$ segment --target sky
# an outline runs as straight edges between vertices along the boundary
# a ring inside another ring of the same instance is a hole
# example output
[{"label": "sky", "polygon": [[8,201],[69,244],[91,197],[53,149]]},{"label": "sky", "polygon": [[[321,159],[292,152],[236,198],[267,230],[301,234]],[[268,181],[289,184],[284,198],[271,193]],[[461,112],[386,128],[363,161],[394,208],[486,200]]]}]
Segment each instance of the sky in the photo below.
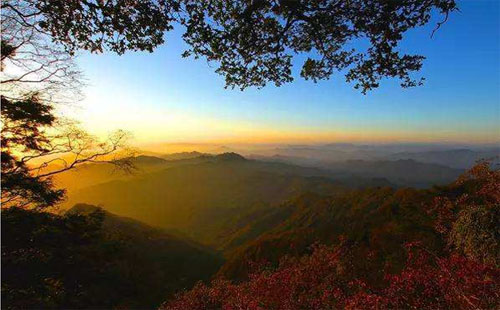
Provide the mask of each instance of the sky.
[{"label": "sky", "polygon": [[415,142],[448,143],[500,143],[500,0],[459,1],[460,12],[453,13],[445,24],[430,38],[432,31],[443,16],[436,15],[428,25],[408,32],[400,46],[402,52],[420,54],[427,57],[419,74],[427,78],[424,86],[402,90],[398,80],[383,80],[379,88],[364,95],[345,82],[342,74],[337,74],[328,80],[315,83],[301,79],[298,75],[301,65],[300,58],[294,64],[295,81],[277,88],[271,84],[261,89],[251,88],[243,91],[224,89],[224,81],[204,59],[187,59],[180,56],[185,47],[178,29],[166,35],[166,43],[152,52],[129,52],[124,55],[102,54],[98,55],[82,54],[77,60],[86,77],[85,98],[79,106],[65,112],[68,116],[77,118],[87,130],[99,136],[116,129],[130,130],[137,145],[153,143],[293,143],[356,142],[370,143]]}]

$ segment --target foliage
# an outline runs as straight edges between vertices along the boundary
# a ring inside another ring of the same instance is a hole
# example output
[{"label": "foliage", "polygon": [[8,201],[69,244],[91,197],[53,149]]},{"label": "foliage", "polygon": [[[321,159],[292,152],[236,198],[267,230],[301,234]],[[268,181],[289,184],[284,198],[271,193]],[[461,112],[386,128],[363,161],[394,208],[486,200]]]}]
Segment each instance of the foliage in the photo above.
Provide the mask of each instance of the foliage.
[{"label": "foliage", "polygon": [[380,290],[369,288],[353,297],[348,303],[347,309],[489,309],[496,309],[499,305],[498,285],[500,284],[500,271],[496,268],[471,260],[459,255],[453,254],[443,257],[437,257],[424,249],[420,249],[411,243],[408,247],[409,254],[406,267],[398,274],[386,274],[387,286]]},{"label": "foliage", "polygon": [[498,225],[499,221],[500,195],[500,170],[489,168],[489,162],[480,162],[463,175],[447,189],[446,193],[435,198],[428,212],[435,217],[435,227],[447,240],[449,245],[454,249],[472,258],[486,263],[500,265],[500,231]]},{"label": "foliage", "polygon": [[44,16],[38,25],[41,29],[48,31],[55,40],[65,45],[72,52],[77,49],[83,49],[95,52],[103,52],[106,48],[119,54],[121,54],[128,50],[147,50],[152,52],[153,48],[164,42],[163,36],[164,32],[172,29],[170,22],[174,19],[171,15],[173,7],[178,7],[177,1],[154,1],[150,0],[142,1],[75,1],[53,0],[42,0],[32,4],[40,11],[36,13]]},{"label": "foliage", "polygon": [[449,241],[455,249],[463,253],[470,258],[479,260],[489,264],[494,264],[500,267],[500,225],[500,204],[489,207],[483,206],[466,206],[459,214],[457,220],[453,223],[449,237]]},{"label": "foliage", "polygon": [[79,205],[63,215],[32,211],[13,207],[2,211],[2,308],[9,309],[29,308],[36,309],[69,309],[154,308],[167,296],[180,289],[191,287],[195,281],[208,278],[220,266],[220,259],[208,251],[184,240],[178,239],[133,220],[117,217],[92,206]]},{"label": "foliage", "polygon": [[[401,79],[403,87],[415,86],[420,83],[410,77],[410,73],[421,68],[423,56],[415,55],[400,55],[397,50],[399,42],[407,30],[423,25],[429,21],[431,11],[435,9],[446,15],[455,9],[455,1],[378,1],[221,1],[200,2],[194,0],[185,2],[186,16],[182,16],[181,23],[187,27],[183,38],[191,46],[184,55],[204,56],[210,61],[215,61],[220,64],[216,71],[225,76],[227,86],[233,87],[264,86],[268,82],[274,82],[277,86],[293,80],[291,71],[293,54],[305,53],[308,57],[301,68],[301,77],[315,81],[328,78],[336,71],[347,70],[346,82],[355,82],[355,88],[361,88],[363,93],[377,87],[380,79],[384,77],[396,77]],[[353,41],[362,38],[369,42],[368,50],[364,51],[351,45]]]},{"label": "foliage", "polygon": [[280,209],[291,209],[290,214],[283,220],[275,222],[272,227],[260,233],[256,238],[227,255],[228,260],[220,271],[221,275],[231,279],[245,279],[249,270],[249,261],[267,261],[275,265],[284,254],[298,256],[310,253],[310,246],[317,241],[326,244],[335,243],[338,237],[343,236],[356,245],[356,254],[351,260],[360,267],[366,264],[365,256],[369,253],[374,256],[368,271],[358,270],[376,282],[383,278],[382,270],[389,263],[392,270],[400,270],[405,261],[405,253],[403,246],[406,242],[421,240],[431,249],[438,250],[442,244],[439,234],[433,231],[430,218],[421,206],[430,201],[432,194],[427,192],[413,189],[368,188],[338,191],[330,197],[308,194],[283,204]]},{"label": "foliage", "polygon": [[340,297],[345,295],[350,284],[336,276],[344,275],[344,269],[338,266],[341,249],[331,249],[320,245],[312,255],[303,257],[299,260],[284,260],[279,268],[272,272],[265,271],[252,275],[249,281],[237,285],[225,280],[215,280],[210,287],[199,283],[193,290],[181,295],[174,301],[164,304],[161,309],[175,310],[186,309],[317,309],[337,307],[341,304]]},{"label": "foliage", "polygon": [[48,213],[29,211],[14,207],[2,211],[2,306],[7,309],[26,308],[56,308],[62,305],[74,308],[84,306],[86,299],[91,300],[91,291],[86,289],[106,267],[102,261],[98,261],[99,257],[92,245],[100,238],[99,233],[103,218],[103,212],[97,212],[87,216],[72,215],[63,217]]},{"label": "foliage", "polygon": [[[53,106],[43,101],[36,94],[19,100],[1,96],[1,108],[2,134],[1,149],[2,163],[1,167],[2,195],[2,208],[13,206],[43,209],[52,206],[64,198],[64,190],[54,188],[51,176],[71,169],[78,165],[86,162],[107,161],[124,168],[128,167],[128,162],[105,158],[123,147],[128,134],[122,132],[118,132],[111,135],[107,141],[100,142],[76,127],[62,125],[57,119],[53,112]],[[61,164],[55,168],[50,166],[51,162]]]},{"label": "foliage", "polygon": [[409,309],[495,309],[498,305],[498,286],[500,279],[500,272],[496,269],[455,255],[442,258],[435,258],[424,251],[410,248],[410,253],[406,267],[398,274],[386,274],[386,285],[381,288],[368,285],[363,279],[352,273],[352,265],[346,254],[348,247],[344,246],[335,247],[317,246],[312,254],[295,260],[284,260],[276,270],[258,272],[252,275],[249,281],[237,285],[225,280],[216,280],[209,286],[200,283],[191,290],[164,304],[161,309],[168,310],[193,309]]},{"label": "foliage", "polygon": [[[356,204],[350,205],[333,216],[338,221],[331,221],[326,218],[332,211],[327,202],[306,207],[305,212],[292,213],[290,220],[284,222],[283,227],[295,227],[296,237],[290,239],[290,234],[271,229],[279,242],[266,244],[261,237],[260,244],[267,246],[259,249],[258,253],[276,252],[281,261],[278,267],[261,268],[251,272],[247,280],[239,283],[219,279],[208,285],[201,284],[164,304],[162,309],[409,309],[496,309],[500,306],[498,288],[500,284],[500,271],[494,258],[498,257],[498,203],[498,170],[492,170],[486,163],[480,163],[449,186],[411,193],[407,190],[379,192],[372,190],[363,190],[383,198],[379,201],[360,196],[363,191],[356,191],[344,203],[357,200]],[[311,233],[323,242],[329,240],[322,237],[321,221],[333,231],[343,231],[342,238],[329,246],[314,246],[311,254],[300,256],[303,251],[296,252],[297,245],[303,248],[314,239],[299,239],[300,234]],[[442,237],[444,242],[439,242],[420,233],[432,227],[437,227],[435,237]],[[398,248],[405,253],[404,257],[396,256],[380,265],[380,257],[398,252]],[[412,222],[421,217],[414,227],[403,225],[405,217]],[[356,214],[356,218],[338,217],[344,212]],[[336,203],[335,208],[342,206],[340,196],[330,201]],[[447,201],[445,212],[438,212],[443,205],[437,203]],[[387,226],[387,215],[392,213],[393,219]],[[361,217],[363,213],[372,220],[366,222]],[[344,227],[336,227],[343,222],[350,223]],[[382,278],[371,275],[382,273]],[[400,268],[393,268],[395,264],[400,264]],[[247,255],[239,259],[250,259]],[[431,205],[429,214],[427,205]]]},{"label": "foliage", "polygon": [[2,206],[17,204],[22,206],[33,202],[36,208],[44,208],[52,205],[62,199],[64,192],[53,188],[51,178],[41,179],[31,174],[31,170],[27,165],[28,158],[20,158],[16,151],[33,152],[44,153],[48,150],[49,139],[44,129],[53,125],[55,121],[51,106],[40,102],[35,96],[21,101],[14,102],[2,96],[1,101],[2,134],[1,149],[2,164],[1,162]]},{"label": "foliage", "polygon": [[[385,77],[400,78],[402,88],[420,85],[424,79],[416,79],[411,76],[412,72],[420,70],[424,56],[399,53],[399,44],[408,30],[428,23],[433,12],[437,12],[444,16],[444,20],[438,23],[436,29],[446,21],[450,12],[457,10],[456,0],[410,0],[400,1],[362,0],[340,1],[334,0],[312,1],[267,0],[211,1],[183,0],[112,1],[10,0],[4,3],[4,10],[12,14],[13,18],[40,32],[49,34],[55,42],[62,45],[71,53],[78,49],[100,52],[108,50],[121,54],[129,50],[152,50],[164,42],[164,33],[173,29],[176,23],[184,27],[183,39],[189,45],[183,56],[203,57],[218,64],[216,72],[225,77],[226,86],[244,88],[251,86],[264,87],[269,81],[278,86],[293,80],[292,59],[297,54],[307,55],[299,74],[304,78],[316,81],[330,78],[336,71],[345,72],[346,81],[351,82],[364,93],[379,86],[379,81]],[[352,44],[359,41],[366,42],[367,48],[361,48],[364,44]]]}]

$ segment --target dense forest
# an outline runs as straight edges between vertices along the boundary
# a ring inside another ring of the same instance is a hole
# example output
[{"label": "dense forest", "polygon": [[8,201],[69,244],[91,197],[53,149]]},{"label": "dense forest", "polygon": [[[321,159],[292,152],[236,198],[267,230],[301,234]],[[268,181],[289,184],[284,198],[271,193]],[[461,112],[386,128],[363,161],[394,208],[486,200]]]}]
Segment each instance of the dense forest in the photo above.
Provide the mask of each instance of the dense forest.
[{"label": "dense forest", "polygon": [[[485,66],[479,81],[446,79],[445,74],[432,82],[425,96],[404,95],[404,102],[398,92],[423,86],[424,51],[413,30],[423,28],[431,39],[460,10],[456,0],[1,0],[1,28],[0,92],[1,96],[1,309],[299,310],[300,309],[500,309],[500,170],[498,169],[498,97],[491,97],[491,84],[499,88],[488,69],[495,68],[490,53],[499,51],[485,27],[479,28],[490,44],[466,50],[466,60],[431,65],[427,75],[467,62],[466,70]],[[200,141],[238,137],[241,149],[219,144],[214,151],[172,153],[161,150],[163,141],[186,141],[189,137],[163,135],[170,127],[164,127],[167,119],[178,126],[177,135],[192,134]],[[92,67],[91,60],[107,59],[106,65],[92,64],[105,77],[90,98],[102,120],[92,123],[76,106],[89,94],[79,57],[87,57],[86,69]],[[170,84],[152,69],[166,64],[145,56],[171,43],[182,48],[181,57],[191,59],[179,66],[170,63],[174,77]],[[207,95],[217,92],[195,79],[187,66],[202,58],[221,87],[231,89],[216,98]],[[128,128],[118,129],[115,122],[121,115],[141,122],[143,149],[137,146]],[[298,79],[345,85],[335,93],[321,86],[279,88]],[[246,97],[258,108],[247,110],[245,97],[239,97],[248,88],[273,87],[267,97]],[[441,47],[452,48],[441,56],[453,59],[468,28]],[[164,101],[191,103],[180,114],[171,102],[160,108]],[[272,125],[254,133],[253,121]],[[268,144],[267,134],[283,140],[278,144]],[[172,82],[181,76],[189,78],[187,85]],[[491,61],[478,64],[472,52]],[[132,75],[146,84],[125,82]],[[445,94],[463,95],[456,103]],[[376,92],[371,103],[360,99]],[[489,13],[484,3],[475,12]],[[350,108],[345,98],[358,98]],[[154,150],[145,149],[148,143],[158,144]],[[156,90],[146,85],[157,79]],[[226,101],[232,101],[237,108],[227,108]],[[109,134],[99,132],[103,128],[113,128]],[[306,141],[307,144],[287,144],[290,141]],[[274,112],[265,105],[276,102]],[[121,60],[129,58],[132,70]]]},{"label": "dense forest", "polygon": [[[189,179],[205,183],[209,195],[204,197],[195,183],[184,189],[196,199],[172,222],[156,222],[155,228],[133,219],[115,215],[92,205],[78,204],[59,215],[12,208],[2,211],[2,239],[3,303],[8,308],[154,308],[161,305],[165,309],[223,309],[230,308],[257,309],[346,308],[493,309],[498,307],[499,261],[499,199],[500,173],[487,162],[480,163],[449,184],[425,189],[417,189],[380,185],[350,185],[324,177],[305,177],[302,170],[286,174],[286,183],[275,165],[259,162],[248,171],[240,165],[249,163],[243,157],[229,154],[221,157],[204,155],[202,159],[177,159],[160,173],[153,168],[143,175],[115,175],[123,191],[132,197],[150,185],[169,184],[167,180],[136,185],[146,177],[157,178],[171,170],[176,177],[198,173]],[[150,167],[164,162],[140,156],[136,161],[146,161]],[[265,190],[274,187],[289,197],[271,195]],[[106,185],[88,187],[114,195]],[[152,197],[180,209],[181,203],[165,202],[164,198]],[[233,195],[246,203],[237,207]],[[132,211],[124,207],[115,211],[127,214]],[[252,185],[262,181],[264,192]],[[99,177],[89,173],[83,182]],[[152,218],[161,217],[151,208]],[[141,212],[149,209],[146,200]],[[222,185],[218,178],[228,180]],[[180,175],[175,169],[183,169]]]},{"label": "dense forest", "polygon": [[2,212],[2,307],[6,309],[74,309],[155,308],[163,300],[177,291],[190,286],[200,280],[206,280],[219,269],[223,259],[213,251],[193,242],[178,238],[131,219],[116,216],[91,205],[77,205],[61,215],[29,211],[13,207]]}]

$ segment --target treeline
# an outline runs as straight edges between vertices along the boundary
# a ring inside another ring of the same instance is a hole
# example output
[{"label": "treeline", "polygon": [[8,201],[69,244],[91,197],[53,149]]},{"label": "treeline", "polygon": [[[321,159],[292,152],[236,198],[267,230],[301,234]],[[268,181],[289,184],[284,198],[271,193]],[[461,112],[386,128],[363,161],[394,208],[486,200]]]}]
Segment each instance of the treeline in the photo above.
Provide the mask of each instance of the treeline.
[{"label": "treeline", "polygon": [[[360,191],[343,204],[358,207],[335,212],[339,224],[344,220],[344,231],[335,226],[332,217],[318,212],[335,203],[341,208],[343,196],[326,203],[320,199],[306,207],[309,216],[284,222],[282,232],[278,229],[250,245],[239,257],[242,268],[228,269],[228,265],[224,266],[226,276],[246,280],[233,282],[222,277],[215,280],[209,285],[200,284],[163,305],[162,309],[172,310],[181,309],[498,309],[499,303],[500,269],[499,271],[500,174],[498,170],[491,170],[487,163],[480,163],[448,186],[426,191],[407,190],[395,193],[385,190],[365,190],[365,198]],[[325,241],[330,245],[310,244],[314,239]],[[359,219],[340,214],[343,212],[361,215]],[[316,238],[303,237],[313,232],[317,233]],[[321,221],[332,224],[329,229]],[[243,261],[250,258],[255,260],[251,263]],[[315,213],[319,216],[315,220],[311,213]]]},{"label": "treeline", "polygon": [[119,217],[90,205],[78,205],[62,215],[41,211],[12,207],[2,211],[2,306],[6,309],[32,308],[57,309],[128,308],[152,309],[161,305],[165,309],[329,309],[333,308],[350,309],[496,309],[499,305],[498,286],[500,282],[499,259],[500,171],[491,169],[487,163],[480,163],[450,185],[425,190],[378,187],[337,191],[330,197],[312,193],[305,194],[259,216],[238,232],[233,242],[241,245],[226,253],[226,263],[210,249],[128,218]]},{"label": "treeline", "polygon": [[87,205],[78,205],[63,215],[29,210],[13,207],[2,211],[2,309],[154,309],[166,298],[179,290],[189,288],[199,280],[207,280],[215,273],[222,263],[221,258],[205,248],[188,241],[180,239],[131,219],[118,217],[108,213],[99,208]]}]

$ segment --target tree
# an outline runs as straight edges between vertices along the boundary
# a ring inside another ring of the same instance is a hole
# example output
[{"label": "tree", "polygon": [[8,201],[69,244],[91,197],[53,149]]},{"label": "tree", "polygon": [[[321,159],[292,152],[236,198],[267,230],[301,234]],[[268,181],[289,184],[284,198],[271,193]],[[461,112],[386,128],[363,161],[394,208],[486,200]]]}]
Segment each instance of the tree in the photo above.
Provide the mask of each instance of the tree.
[{"label": "tree", "polygon": [[[276,269],[260,269],[250,275],[248,281],[236,283],[218,278],[208,285],[201,283],[162,305],[161,309],[167,310],[188,309],[398,309],[498,309],[500,300],[498,289],[500,282],[500,271],[498,267],[498,246],[500,236],[498,232],[499,180],[500,172],[491,168],[484,161],[474,167],[449,186],[425,191],[435,198],[431,210],[436,226],[446,240],[438,250],[430,250],[430,244],[423,239],[406,243],[403,248],[406,254],[402,267],[395,270],[388,265],[383,268],[375,268],[370,262],[378,259],[371,254],[361,255],[357,244],[347,234],[337,245],[329,246],[320,245],[313,247],[313,253],[299,258],[283,258]],[[383,281],[373,281],[369,275],[382,271],[384,275]],[[369,252],[375,253],[380,245],[375,242]]]},{"label": "tree", "polygon": [[488,264],[500,266],[500,229],[498,225],[500,218],[500,170],[492,169],[487,161],[482,161],[465,173],[455,182],[451,186],[449,192],[435,198],[429,211],[436,219],[436,228],[446,240],[450,248],[472,259]]},{"label": "tree", "polygon": [[439,257],[416,244],[407,244],[408,256],[406,265],[400,273],[386,275],[386,286],[382,289],[371,287],[365,289],[354,296],[348,301],[347,309],[471,309],[497,309],[499,305],[499,296],[497,287],[500,282],[500,273],[498,268],[475,261],[454,253],[443,257]]},{"label": "tree", "polygon": [[164,303],[160,309],[167,310],[196,309],[298,309],[433,309],[497,309],[499,304],[497,287],[500,280],[500,272],[495,268],[455,255],[447,257],[435,257],[427,252],[409,246],[409,255],[405,268],[396,274],[386,273],[386,282],[382,285],[372,285],[366,282],[363,276],[352,272],[352,265],[348,257],[349,248],[341,245],[340,247],[317,246],[312,254],[293,260],[283,260],[279,267],[272,271],[264,270],[253,274],[248,281],[236,284],[224,279],[216,279],[209,285],[200,283],[192,289],[179,295],[172,300]]},{"label": "tree", "polygon": [[2,1],[1,34],[1,73],[0,88],[3,94],[13,99],[22,99],[27,94],[37,92],[38,101],[42,100],[50,103],[73,102],[77,101],[81,96],[79,91],[82,85],[82,74],[75,64],[72,56],[59,44],[54,43],[51,36],[35,26],[39,19],[33,8],[29,3],[21,1]]},{"label": "tree", "polygon": [[[293,54],[305,53],[310,56],[304,62],[300,73],[303,78],[315,81],[328,78],[336,71],[345,71],[346,82],[355,82],[354,88],[360,88],[363,93],[377,87],[382,77],[397,77],[402,81],[401,86],[408,87],[417,85],[421,82],[411,78],[410,73],[421,68],[424,57],[417,55],[400,55],[396,49],[406,30],[423,25],[429,21],[431,10],[436,9],[446,16],[457,7],[454,1],[415,0],[405,1],[366,0],[352,1],[291,1],[287,0],[265,1],[215,1],[201,2],[194,0],[185,2],[186,17],[181,17],[181,23],[186,26],[185,41],[191,46],[184,55],[204,56],[210,61],[216,61],[220,63],[216,71],[225,76],[227,86],[244,88],[250,86],[265,86],[268,81],[280,85],[293,80],[291,69]],[[350,46],[352,42],[359,39],[367,40],[370,46],[365,50]]]},{"label": "tree", "polygon": [[[378,87],[381,79],[387,77],[400,79],[402,88],[420,85],[424,80],[412,78],[412,73],[421,69],[424,57],[420,55],[401,54],[398,50],[400,41],[408,30],[428,23],[433,12],[438,12],[444,16],[443,21],[437,24],[436,30],[446,21],[450,13],[458,9],[455,0],[328,0],[245,0],[231,1],[163,0],[153,1],[84,0],[74,1],[50,0],[35,1],[31,0],[4,1],[4,11],[10,11],[17,19],[40,32],[46,33],[72,53],[80,48],[96,53],[108,50],[121,54],[128,50],[152,50],[164,42],[164,32],[171,31],[176,24],[185,27],[183,37],[188,46],[183,56],[203,57],[217,64],[216,72],[224,76],[227,87],[238,87],[242,89],[252,86],[263,87],[269,82],[279,86],[293,80],[292,61],[294,55],[304,54],[308,57],[303,63],[300,74],[303,78],[315,81],[327,79],[338,71],[344,73],[347,82],[351,82],[364,93]],[[368,42],[368,47],[364,49],[353,43],[359,41]],[[35,18],[34,22],[24,22],[29,18]]]},{"label": "tree", "polygon": [[63,214],[57,214],[17,208],[2,210],[1,222],[2,228],[2,278],[1,287],[2,309],[156,309],[164,298],[185,287],[189,287],[199,280],[208,278],[216,271],[222,261],[216,254],[190,242],[128,218],[121,218],[92,205],[79,204]]},{"label": "tree", "polygon": [[485,263],[500,266],[500,228],[498,224],[500,221],[500,204],[492,206],[483,205],[475,206],[466,206],[458,215],[457,220],[453,223],[449,238],[449,242],[453,247],[472,259],[475,259]]},{"label": "tree", "polygon": [[54,188],[51,178],[54,175],[74,168],[80,164],[88,162],[108,162],[124,168],[130,168],[130,161],[118,160],[110,155],[125,146],[127,135],[124,131],[112,134],[106,142],[100,142],[76,127],[60,125],[52,111],[53,107],[38,100],[36,94],[21,100],[12,100],[3,96],[1,98],[1,115],[2,125],[1,156],[2,208],[7,208],[13,206],[24,207],[28,206],[37,209],[43,209],[53,205],[61,200],[64,195],[64,190]]},{"label": "tree", "polygon": [[2,211],[2,307],[6,309],[32,309],[81,308],[98,306],[93,304],[97,290],[93,286],[99,280],[99,276],[107,272],[110,259],[114,258],[112,253],[116,253],[117,245],[109,242],[106,249],[101,227],[104,217],[104,211],[98,210],[88,215],[70,214],[62,216],[47,212],[40,212],[13,207]]},{"label": "tree", "polygon": [[100,141],[82,130],[72,121],[59,117],[54,109],[56,105],[69,100],[73,102],[79,100],[79,92],[82,85],[80,72],[74,63],[73,57],[63,46],[52,40],[52,36],[37,26],[40,21],[33,1],[1,1],[3,6],[1,23],[2,29],[1,79],[0,83],[2,92],[1,101],[1,154],[2,208],[16,207],[28,207],[40,210],[54,205],[64,197],[64,190],[55,188],[51,176],[66,171],[86,162],[109,162],[126,169],[131,168],[130,161],[118,159],[116,152],[124,149],[128,135],[121,131],[111,134],[106,141]]}]

